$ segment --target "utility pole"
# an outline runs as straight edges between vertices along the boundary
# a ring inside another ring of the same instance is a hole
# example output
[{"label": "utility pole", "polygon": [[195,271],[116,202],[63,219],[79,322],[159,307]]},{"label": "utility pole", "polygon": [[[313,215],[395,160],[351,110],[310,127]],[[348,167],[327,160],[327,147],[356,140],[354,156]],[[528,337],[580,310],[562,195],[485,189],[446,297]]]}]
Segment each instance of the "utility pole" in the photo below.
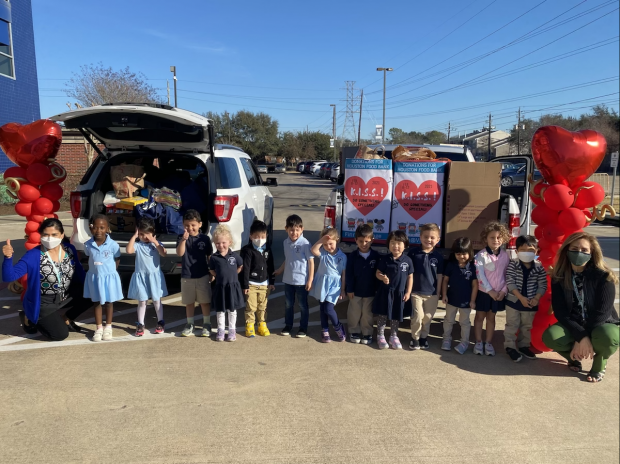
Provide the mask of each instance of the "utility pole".
[{"label": "utility pole", "polygon": [[393,71],[393,68],[377,68],[377,71],[383,71],[384,75],[383,84],[383,111],[382,132],[382,143],[385,143],[385,127],[386,95],[386,72],[389,71]]},{"label": "utility pole", "polygon": [[335,161],[336,159],[336,104],[330,104],[331,107],[333,107],[333,125],[332,129],[333,149],[333,157]]},{"label": "utility pole", "polygon": [[176,109],[177,105],[177,81],[176,70],[176,66],[170,66],[170,70],[173,74],[174,84],[174,106]]},{"label": "utility pole", "polygon": [[490,112],[489,116],[488,131],[489,131],[488,142],[488,152],[487,161],[490,161],[491,159],[491,137],[492,125],[491,127],[492,121],[492,117]]},{"label": "utility pole", "polygon": [[229,113],[226,111],[225,113],[227,118],[228,124],[228,143],[230,146],[231,142],[231,121]]},{"label": "utility pole", "polygon": [[167,103],[169,107],[170,105],[170,92],[169,81],[167,78]]},{"label": "utility pole", "polygon": [[519,156],[521,153],[521,145],[520,147],[521,141],[520,133],[521,129],[521,123],[520,118],[521,120],[521,113],[520,108],[519,106],[518,115],[518,123],[517,127],[518,143],[517,151]]},{"label": "utility pole", "polygon": [[361,129],[362,115],[363,95],[363,89],[361,90],[360,101],[360,112],[359,116],[358,133],[357,143],[359,147],[361,140]]},{"label": "utility pole", "polygon": [[450,133],[451,129],[451,125],[450,121],[448,125],[447,136],[447,143],[450,143]]}]

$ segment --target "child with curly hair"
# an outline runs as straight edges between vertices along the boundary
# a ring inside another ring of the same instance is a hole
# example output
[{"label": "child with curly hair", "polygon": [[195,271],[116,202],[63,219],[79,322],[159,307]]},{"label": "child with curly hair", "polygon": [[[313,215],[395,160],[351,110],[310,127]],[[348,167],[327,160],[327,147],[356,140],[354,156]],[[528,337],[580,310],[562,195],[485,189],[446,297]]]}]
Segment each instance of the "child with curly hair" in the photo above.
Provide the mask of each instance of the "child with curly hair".
[{"label": "child with curly hair", "polygon": [[[492,342],[495,326],[495,318],[497,311],[505,311],[505,298],[508,292],[505,275],[510,259],[506,251],[502,249],[502,245],[508,242],[510,238],[509,232],[503,224],[494,221],[486,224],[481,234],[481,240],[487,246],[477,253],[474,259],[479,290],[476,299],[476,314],[474,322],[476,341],[473,354],[494,356],[495,352]],[[482,326],[486,318],[486,344],[482,340]]]}]

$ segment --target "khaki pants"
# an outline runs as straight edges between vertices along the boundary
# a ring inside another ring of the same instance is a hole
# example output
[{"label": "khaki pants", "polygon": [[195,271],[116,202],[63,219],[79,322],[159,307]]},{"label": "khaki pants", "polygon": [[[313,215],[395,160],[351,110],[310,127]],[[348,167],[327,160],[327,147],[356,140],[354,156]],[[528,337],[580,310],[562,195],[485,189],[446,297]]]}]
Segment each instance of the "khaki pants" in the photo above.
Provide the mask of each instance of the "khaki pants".
[{"label": "khaki pants", "polygon": [[350,301],[347,312],[347,318],[349,333],[354,334],[362,333],[363,336],[373,335],[373,317],[372,308],[374,297],[360,297],[354,296]]},{"label": "khaki pants", "polygon": [[250,285],[247,297],[245,315],[246,324],[254,324],[255,322],[265,322],[266,311],[269,292],[269,287],[265,285],[260,286],[258,285]]},{"label": "khaki pants", "polygon": [[471,308],[460,308],[447,304],[446,307],[446,313],[443,324],[444,331],[443,336],[443,340],[452,340],[452,336],[453,326],[455,322],[457,311],[459,314],[459,323],[461,330],[461,341],[468,343],[470,339],[471,323],[470,316],[471,312]]},{"label": "khaki pants", "polygon": [[411,333],[413,339],[427,338],[430,330],[431,321],[437,309],[438,301],[438,296],[436,295],[429,296],[425,295],[412,294],[411,296],[413,309],[411,319]]},{"label": "khaki pants", "polygon": [[536,311],[519,311],[508,306],[506,306],[506,323],[504,331],[504,336],[505,340],[504,347],[516,349],[517,347],[521,348],[525,347],[529,348],[531,340],[531,330]]}]

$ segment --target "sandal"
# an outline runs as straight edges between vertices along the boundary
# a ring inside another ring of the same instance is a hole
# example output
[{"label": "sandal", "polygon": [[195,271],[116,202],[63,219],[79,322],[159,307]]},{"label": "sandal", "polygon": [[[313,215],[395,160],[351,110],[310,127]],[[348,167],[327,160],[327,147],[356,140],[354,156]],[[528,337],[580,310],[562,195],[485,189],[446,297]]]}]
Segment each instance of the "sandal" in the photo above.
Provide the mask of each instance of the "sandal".
[{"label": "sandal", "polygon": [[568,368],[572,371],[578,373],[582,371],[582,364],[580,361],[574,360],[570,360],[572,361],[568,361]]},{"label": "sandal", "polygon": [[600,372],[596,372],[590,371],[587,376],[587,382],[592,383],[598,383],[602,381],[605,375],[605,370],[604,370]]}]

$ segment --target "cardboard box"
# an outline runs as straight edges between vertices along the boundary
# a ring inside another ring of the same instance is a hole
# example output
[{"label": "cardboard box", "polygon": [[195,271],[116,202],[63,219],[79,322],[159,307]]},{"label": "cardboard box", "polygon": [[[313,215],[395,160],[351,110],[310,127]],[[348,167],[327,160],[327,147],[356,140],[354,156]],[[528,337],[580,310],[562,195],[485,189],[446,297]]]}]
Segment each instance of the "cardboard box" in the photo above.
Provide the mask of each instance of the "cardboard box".
[{"label": "cardboard box", "polygon": [[452,162],[449,170],[445,212],[445,236],[444,247],[450,248],[455,239],[462,236],[467,236],[471,240],[475,251],[487,246],[480,241],[480,234],[485,224],[491,221],[496,221],[498,217],[500,194],[501,163],[482,163]]},{"label": "cardboard box", "polygon": [[116,232],[129,232],[134,233],[136,228],[136,220],[131,212],[129,213],[114,213],[108,215],[108,219],[110,226],[111,231]]},{"label": "cardboard box", "polygon": [[[410,243],[420,245],[420,235],[419,228],[423,225],[429,223],[436,223],[443,230],[443,215],[445,180],[445,173],[447,169],[447,162],[437,161],[396,161],[394,165],[394,182],[393,201],[390,230],[400,230],[407,235]],[[445,247],[445,243],[438,246]]]}]

